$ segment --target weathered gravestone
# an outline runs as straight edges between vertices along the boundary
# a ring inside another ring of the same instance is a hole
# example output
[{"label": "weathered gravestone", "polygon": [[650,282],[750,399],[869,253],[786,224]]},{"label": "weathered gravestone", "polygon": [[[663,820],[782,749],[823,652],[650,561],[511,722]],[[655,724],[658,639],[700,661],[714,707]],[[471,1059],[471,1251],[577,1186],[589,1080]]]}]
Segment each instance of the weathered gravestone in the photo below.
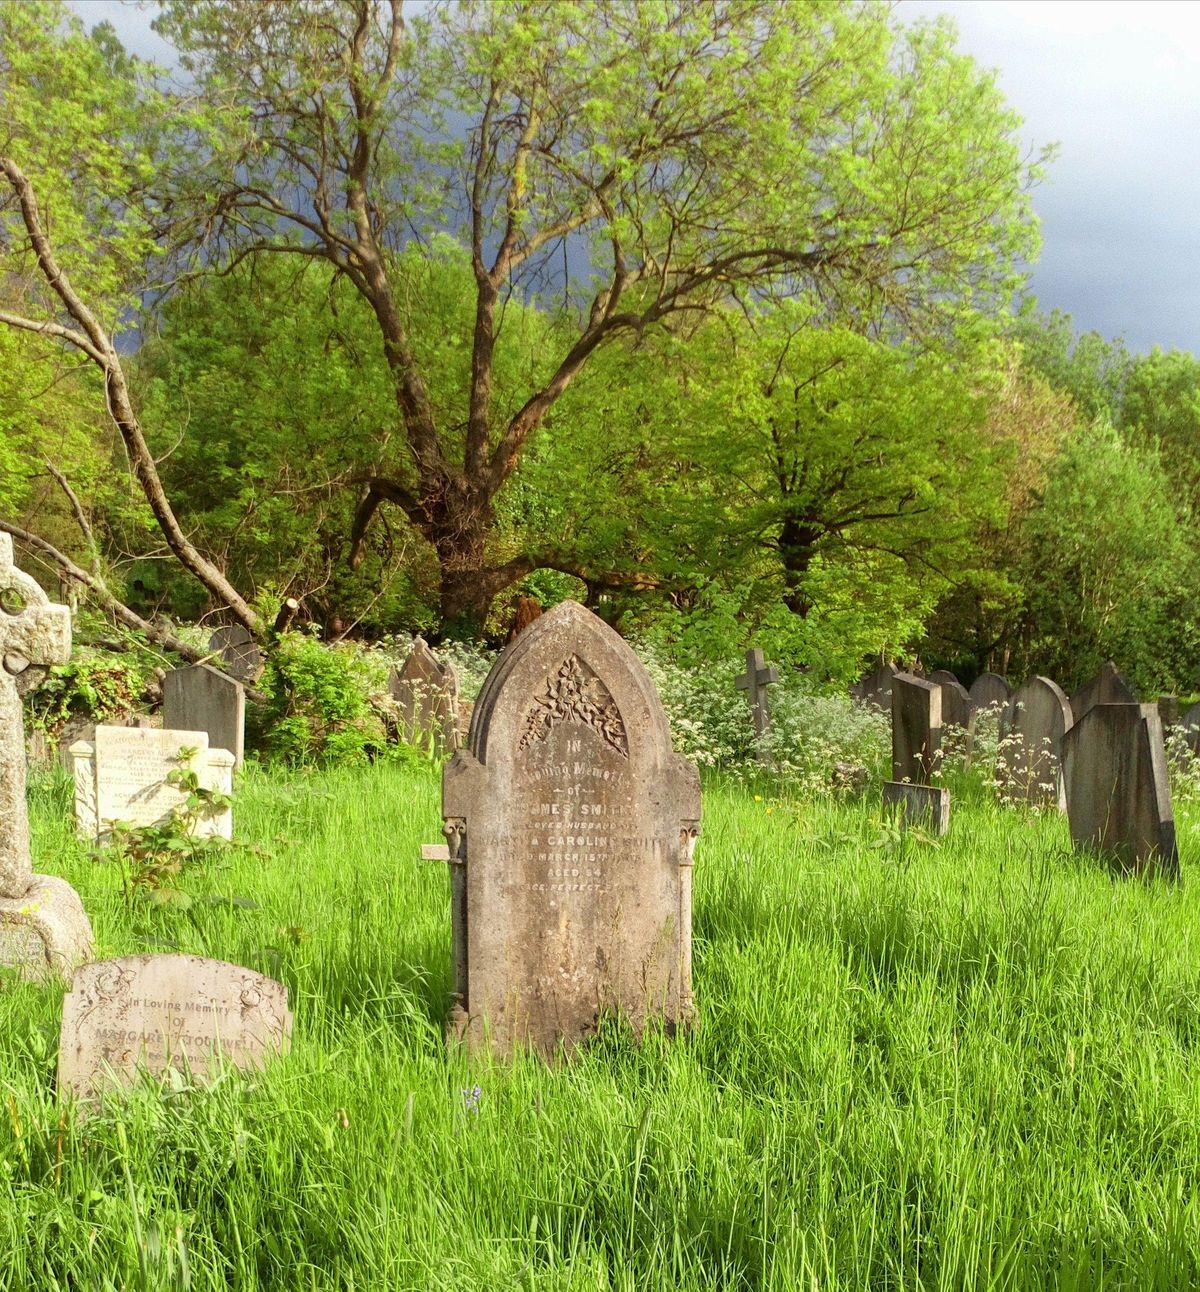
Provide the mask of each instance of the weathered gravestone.
[{"label": "weathered gravestone", "polygon": [[234,756],[234,767],[240,767],[244,756],[245,690],[243,685],[225,673],[208,665],[199,664],[169,672],[163,680],[162,725],[164,729],[178,731],[204,731],[207,735],[210,748],[227,750]]},{"label": "weathered gravestone", "polygon": [[928,680],[942,688],[942,727],[957,726],[968,730],[973,725],[973,708],[968,691],[963,687],[954,674],[946,670],[938,670],[929,675]]},{"label": "weathered gravestone", "polygon": [[1157,701],[1157,707],[1162,725],[1164,729],[1178,725],[1180,721],[1180,706],[1178,696],[1171,694],[1160,695]]},{"label": "weathered gravestone", "polygon": [[1063,735],[1073,726],[1071,706],[1062,690],[1050,679],[1038,676],[1027,681],[1016,691],[1001,724],[1001,746],[998,779],[1007,798],[1041,806],[1053,805],[1065,810],[1062,770]]},{"label": "weathered gravestone", "polygon": [[977,711],[1006,708],[1011,700],[1013,691],[1006,678],[991,672],[985,672],[976,678],[969,689],[969,695],[972,705]]},{"label": "weathered gravestone", "polygon": [[458,684],[453,668],[439,661],[422,638],[418,636],[414,640],[411,651],[400,671],[390,671],[387,690],[400,708],[400,737],[405,743],[432,747],[438,755],[454,749],[458,743]]},{"label": "weathered gravestone", "polygon": [[883,783],[884,806],[899,808],[906,822],[926,822],[939,834],[945,833],[949,820],[949,790],[931,785],[932,774],[936,770],[941,743],[943,690],[937,683],[899,672],[892,678],[892,781]]},{"label": "weathered gravestone", "polygon": [[[207,732],[96,726],[93,742],[80,741],[71,746],[77,826],[81,836],[98,840],[116,820],[139,826],[159,824],[183,809],[189,792],[169,779],[172,773],[184,767],[183,749],[195,750],[185,765],[196,772],[201,787],[228,797],[232,792],[233,754],[226,750],[209,748]],[[197,837],[232,837],[232,808],[228,805],[202,817],[193,826]]]},{"label": "weathered gravestone", "polygon": [[[766,665],[763,651],[759,648],[751,648],[746,653],[746,671],[735,679],[737,689],[745,691],[750,709],[756,740],[761,742],[769,730],[770,719],[767,687],[779,681],[778,667]],[[760,760],[766,757],[765,750],[759,749]]]},{"label": "weathered gravestone", "polygon": [[850,688],[851,697],[863,703],[885,712],[890,712],[892,679],[900,672],[896,665],[886,662],[862,677],[859,682]]},{"label": "weathered gravestone", "polygon": [[691,867],[700,814],[700,783],[694,766],[672,751],[668,721],[652,682],[635,654],[614,631],[576,602],[564,602],[543,615],[508,647],[494,665],[475,706],[467,749],[459,750],[443,773],[443,810],[450,857],[456,995],[449,1034],[502,1054],[522,1045],[549,1056],[592,1035],[603,1013],[620,1012],[637,1030],[654,1017],[671,1029],[691,1016]]},{"label": "weathered gravestone", "polygon": [[1096,704],[1138,704],[1137,699],[1131,687],[1112,661],[1107,661],[1093,679],[1073,694],[1070,700],[1073,722],[1078,724],[1084,715]]},{"label": "weathered gravestone", "polygon": [[248,684],[256,683],[263,671],[265,664],[264,656],[253,634],[241,625],[219,626],[210,637],[209,650],[220,653],[226,670],[238,681]]},{"label": "weathered gravestone", "polygon": [[0,966],[31,980],[57,973],[67,976],[92,953],[92,930],[77,893],[64,879],[32,873],[26,794],[26,770],[22,707],[16,679],[31,668],[40,669],[70,660],[71,616],[66,606],[52,604],[37,583],[15,567],[11,537],[0,532],[0,804]]},{"label": "weathered gravestone", "polygon": [[284,985],[241,966],[187,955],[139,955],[92,963],[78,971],[64,1000],[58,1066],[58,1094],[89,1098],[109,1086],[131,1085],[142,1071],[156,1077],[171,1069],[190,1072],[199,1081],[207,1080],[228,1062],[241,1069],[261,1067],[266,1059],[289,1049],[292,1024]]},{"label": "weathered gravestone", "polygon": [[1067,809],[1072,840],[1076,848],[1094,851],[1112,859],[1123,871],[1149,876],[1178,878],[1179,860],[1160,718],[1155,705],[1094,704],[1064,736],[1064,763]]},{"label": "weathered gravestone", "polygon": [[1190,708],[1181,719],[1179,725],[1189,746],[1194,754],[1200,755],[1200,702]]}]

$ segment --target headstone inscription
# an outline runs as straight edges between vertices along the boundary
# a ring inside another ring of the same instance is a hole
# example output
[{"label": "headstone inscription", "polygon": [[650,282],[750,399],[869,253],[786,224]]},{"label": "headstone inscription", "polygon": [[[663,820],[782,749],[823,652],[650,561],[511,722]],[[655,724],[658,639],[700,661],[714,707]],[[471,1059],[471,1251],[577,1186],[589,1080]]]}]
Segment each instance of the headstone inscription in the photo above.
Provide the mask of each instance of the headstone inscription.
[{"label": "headstone inscription", "polygon": [[235,768],[241,766],[244,756],[245,690],[243,685],[219,669],[201,664],[175,670],[167,674],[163,682],[162,726],[166,730],[206,732],[210,748],[228,750],[233,755]]},{"label": "headstone inscription", "polygon": [[745,691],[750,708],[756,739],[761,740],[767,733],[770,723],[767,687],[779,681],[779,672],[777,666],[767,666],[763,652],[760,648],[750,648],[746,654],[746,671],[735,679],[737,689]]},{"label": "headstone inscription", "polygon": [[92,931],[78,894],[64,879],[32,873],[26,794],[26,770],[22,707],[16,679],[33,667],[40,669],[70,660],[71,620],[67,606],[52,604],[37,582],[15,567],[11,536],[0,532],[0,798],[0,968],[13,970],[22,978],[41,979],[57,973],[67,977],[92,953]]},{"label": "headstone inscription", "polygon": [[467,749],[460,749],[443,773],[443,812],[450,856],[455,989],[448,1034],[500,1054],[524,1046],[548,1056],[573,1048],[594,1032],[602,1013],[619,1012],[638,1030],[652,1017],[671,1027],[688,1023],[691,1013],[691,868],[700,815],[700,786],[695,767],[672,750],[667,718],[652,682],[635,654],[613,630],[576,602],[563,602],[532,623],[498,658],[476,702]]},{"label": "headstone inscription", "polygon": [[1066,806],[1062,772],[1063,735],[1074,725],[1070,703],[1061,689],[1048,678],[1037,676],[1027,681],[1016,691],[1001,724],[1001,749],[998,764],[998,779],[1007,798],[1039,806],[1055,806],[1064,811]]},{"label": "headstone inscription", "polygon": [[1147,876],[1178,878],[1179,861],[1161,724],[1156,705],[1094,704],[1064,736],[1064,757],[1067,808],[1072,841],[1077,849],[1094,851],[1111,858],[1122,871]]},{"label": "headstone inscription", "polygon": [[242,1069],[260,1067],[268,1057],[288,1051],[292,1027],[285,986],[242,966],[192,956],[171,954],[130,956],[89,964],[76,973],[63,1005],[58,1068],[58,1092],[87,1099],[107,1087],[133,1084],[141,1071],[157,1077],[173,1067],[201,1081],[211,1078],[225,1062]]},{"label": "headstone inscription", "polygon": [[1128,682],[1110,659],[1103,665],[1095,677],[1072,695],[1070,701],[1073,723],[1079,723],[1090,708],[1097,704],[1138,703],[1137,698]]},{"label": "headstone inscription", "polygon": [[900,671],[893,663],[884,663],[862,677],[859,682],[850,688],[850,693],[853,698],[864,704],[889,713],[891,705],[891,681]]},{"label": "headstone inscription", "polygon": [[906,823],[926,823],[939,834],[945,833],[949,822],[949,790],[931,785],[941,745],[943,690],[937,683],[899,672],[892,680],[892,780],[883,784],[884,807],[899,808]]},{"label": "headstone inscription", "polygon": [[393,669],[389,675],[388,691],[400,708],[400,738],[406,743],[424,747],[431,744],[437,755],[452,750],[458,745],[458,682],[452,667],[439,661],[424,640],[417,636],[410,653],[399,672]]},{"label": "headstone inscription", "polygon": [[249,685],[257,682],[265,667],[265,659],[255,637],[242,625],[219,626],[210,637],[209,649],[220,654],[225,668],[234,679]]},{"label": "headstone inscription", "polygon": [[[158,824],[183,808],[189,793],[167,778],[185,764],[196,772],[201,786],[225,796],[231,795],[234,758],[228,750],[209,748],[207,732],[96,726],[93,742],[79,741],[69,748],[73,763],[77,828],[81,836],[98,840],[116,820],[139,826]],[[193,832],[198,836],[232,838],[232,808],[226,806],[197,820]],[[185,757],[185,749],[195,752]]]},{"label": "headstone inscription", "polygon": [[969,697],[974,708],[978,711],[989,709],[1002,709],[1008,705],[1012,697],[1013,690],[1006,678],[995,673],[986,672],[979,675],[969,689]]}]

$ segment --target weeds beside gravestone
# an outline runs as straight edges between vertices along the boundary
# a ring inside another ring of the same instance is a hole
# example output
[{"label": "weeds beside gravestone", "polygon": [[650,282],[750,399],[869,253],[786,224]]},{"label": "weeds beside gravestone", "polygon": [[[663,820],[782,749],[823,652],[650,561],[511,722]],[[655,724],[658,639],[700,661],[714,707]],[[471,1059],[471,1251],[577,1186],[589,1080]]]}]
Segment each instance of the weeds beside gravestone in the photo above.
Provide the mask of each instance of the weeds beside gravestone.
[{"label": "weeds beside gravestone", "polygon": [[1002,721],[996,775],[1001,800],[1039,807],[1053,806],[1065,811],[1066,803],[1062,772],[1063,738],[1073,724],[1071,706],[1064,692],[1050,679],[1038,675],[1024,683],[1016,692]]},{"label": "weeds beside gravestone", "polygon": [[926,824],[939,836],[947,831],[949,822],[949,790],[930,784],[940,760],[942,725],[942,688],[936,683],[898,672],[891,680],[892,714],[892,781],[883,783],[884,807],[898,809],[905,824]]},{"label": "weeds beside gravestone", "polygon": [[233,755],[235,768],[240,767],[244,759],[245,689],[241,683],[219,670],[208,665],[198,664],[166,673],[163,683],[162,725],[164,729],[179,731],[204,731],[211,748],[228,750]]},{"label": "weeds beside gravestone", "polygon": [[399,738],[406,743],[430,750],[437,756],[452,751],[458,745],[459,687],[453,667],[438,660],[424,640],[419,636],[414,639],[412,649],[400,670],[391,670],[388,681],[388,691],[399,707]]},{"label": "weeds beside gravestone", "polygon": [[191,812],[194,787],[212,796],[212,810],[196,814],[192,832],[201,837],[232,838],[232,809],[230,803],[234,757],[228,750],[209,748],[207,732],[97,726],[93,742],[81,741],[71,745],[78,833],[92,840],[102,839],[116,822],[134,826],[154,826],[182,812]]},{"label": "weeds beside gravestone", "polygon": [[852,698],[884,712],[890,712],[892,680],[901,672],[895,664],[883,663],[860,679],[850,690]]},{"label": "weeds beside gravestone", "polygon": [[691,864],[700,819],[700,784],[695,766],[673,752],[666,714],[645,668],[619,635],[576,602],[563,602],[532,623],[498,658],[476,702],[468,744],[443,771],[443,811],[451,870],[455,995],[448,1031],[471,1046],[504,1054],[525,1046],[548,1056],[573,1048],[595,1031],[604,1013],[618,1013],[638,1032],[652,1019],[671,1029],[691,1017]]},{"label": "weeds beside gravestone", "polygon": [[209,649],[220,654],[225,668],[233,678],[247,684],[253,684],[261,677],[265,664],[265,658],[255,637],[241,625],[218,627],[210,637]]},{"label": "weeds beside gravestone", "polygon": [[1064,737],[1064,767],[1067,809],[1072,840],[1077,849],[1093,851],[1112,861],[1119,870],[1148,877],[1178,878],[1179,860],[1161,723],[1156,706],[1150,704],[1102,703],[1091,706]]},{"label": "weeds beside gravestone", "polygon": [[284,986],[245,967],[193,956],[171,954],[130,956],[88,964],[76,973],[63,1005],[58,1064],[58,1094],[89,1098],[107,1087],[131,1085],[143,1071],[156,1078],[171,1071],[199,1083],[213,1078],[226,1063],[241,1069],[259,1067],[270,1056],[288,1051],[293,1023]]},{"label": "weeds beside gravestone", "polygon": [[1137,698],[1129,683],[1110,660],[1103,665],[1095,677],[1072,695],[1070,701],[1073,722],[1077,724],[1095,704],[1138,704]]},{"label": "weeds beside gravestone", "polygon": [[32,873],[26,792],[26,763],[22,707],[16,679],[30,668],[40,669],[69,660],[71,645],[71,621],[68,607],[53,604],[35,581],[15,567],[11,537],[0,532],[0,810],[0,968],[14,969],[20,978],[41,979],[55,973],[67,976],[92,953],[92,931],[78,894],[64,879]]}]

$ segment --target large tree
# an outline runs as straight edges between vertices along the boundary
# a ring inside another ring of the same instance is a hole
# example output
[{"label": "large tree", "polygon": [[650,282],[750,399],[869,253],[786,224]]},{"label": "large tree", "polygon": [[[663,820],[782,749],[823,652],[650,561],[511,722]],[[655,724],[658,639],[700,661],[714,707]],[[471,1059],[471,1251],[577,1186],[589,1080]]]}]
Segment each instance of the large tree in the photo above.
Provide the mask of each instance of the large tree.
[{"label": "large tree", "polygon": [[[404,19],[399,0],[325,0],[300,5],[244,0],[167,0],[159,28],[174,42],[218,129],[205,132],[170,184],[170,215],[210,270],[254,254],[278,253],[328,259],[369,305],[392,386],[395,416],[371,430],[354,538],[357,543],[381,503],[394,504],[437,553],[443,623],[481,623],[497,591],[545,561],[545,553],[496,551],[497,502],[546,416],[601,346],[686,313],[779,293],[865,330],[935,333],[965,311],[1005,299],[1035,239],[1026,190],[1030,174],[994,79],[957,52],[947,24],[900,27],[884,6],[751,0],[674,0],[670,3],[502,3],[435,6]],[[406,317],[398,256],[436,230],[450,231],[464,243],[471,260],[472,330],[459,355],[464,374],[461,403],[449,410],[434,403],[417,322]],[[517,400],[497,400],[494,353],[512,295],[552,291],[563,300],[564,325]]]}]

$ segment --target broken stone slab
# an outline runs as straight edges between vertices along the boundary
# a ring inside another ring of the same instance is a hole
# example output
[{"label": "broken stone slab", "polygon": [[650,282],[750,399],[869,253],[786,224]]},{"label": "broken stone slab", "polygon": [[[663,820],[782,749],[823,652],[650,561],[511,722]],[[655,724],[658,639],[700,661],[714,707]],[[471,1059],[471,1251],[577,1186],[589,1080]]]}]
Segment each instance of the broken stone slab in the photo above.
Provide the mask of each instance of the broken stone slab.
[{"label": "broken stone slab", "polygon": [[1145,876],[1179,877],[1179,859],[1161,724],[1156,705],[1094,704],[1064,736],[1064,761],[1067,808],[1071,836],[1076,849],[1094,851],[1108,858],[1122,871]]},{"label": "broken stone slab", "polygon": [[944,835],[948,831],[950,815],[950,790],[941,787],[888,781],[883,783],[883,799],[885,811],[899,814],[902,823],[905,827],[914,826],[923,828],[938,836]]},{"label": "broken stone slab", "polygon": [[292,1028],[286,986],[240,965],[193,956],[169,954],[129,956],[89,964],[76,972],[63,1006],[58,1067],[58,1094],[87,1099],[107,1088],[132,1085],[143,1072],[157,1078],[172,1068],[190,1073],[194,1080],[206,1083],[227,1063],[241,1069],[254,1069],[289,1049]]}]

